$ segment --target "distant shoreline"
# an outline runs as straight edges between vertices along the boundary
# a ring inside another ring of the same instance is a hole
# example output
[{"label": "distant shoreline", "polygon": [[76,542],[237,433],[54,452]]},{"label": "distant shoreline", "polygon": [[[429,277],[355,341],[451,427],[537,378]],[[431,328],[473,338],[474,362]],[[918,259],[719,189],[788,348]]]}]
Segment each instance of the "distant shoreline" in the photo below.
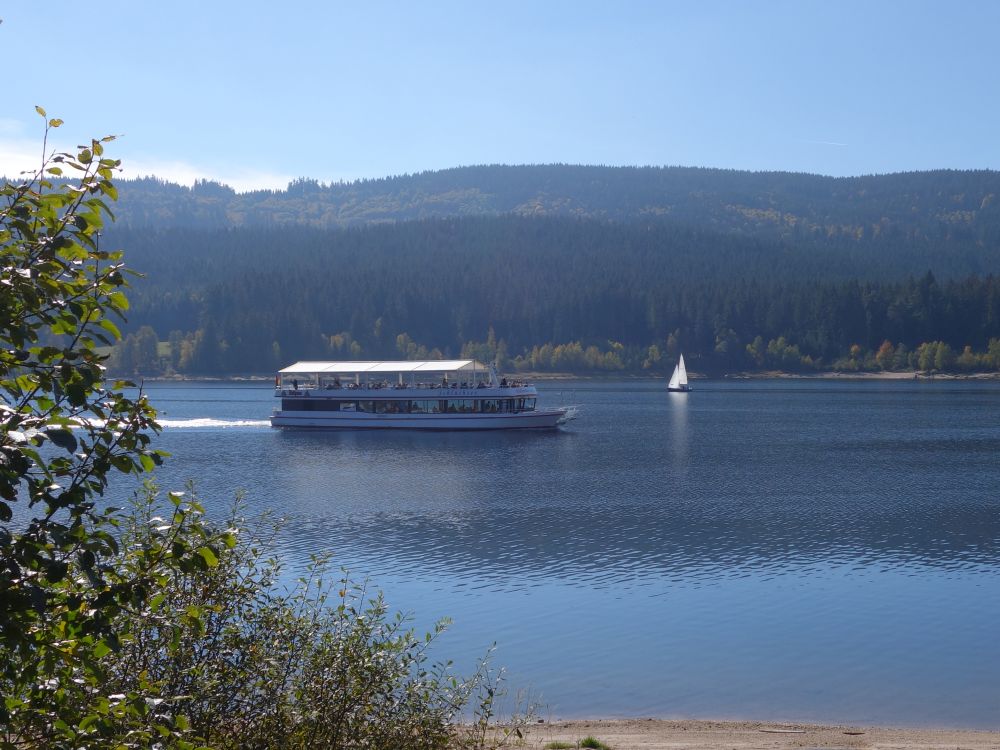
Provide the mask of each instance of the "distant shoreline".
[{"label": "distant shoreline", "polygon": [[832,371],[817,373],[789,373],[774,371],[775,372],[726,374],[721,377],[725,379],[824,379],[847,380],[919,380],[923,381],[944,380],[995,380],[1000,379],[1000,372],[952,373],[936,373],[930,374],[917,371],[898,372],[894,371],[844,373]]},{"label": "distant shoreline", "polygon": [[[688,370],[690,380],[770,380],[793,379],[816,380],[918,380],[923,381],[946,380],[1000,380],[1000,372],[952,373],[939,373],[929,374],[917,371],[898,372],[894,371],[845,373],[831,371],[812,373],[797,373],[778,371],[746,372],[727,373],[716,376],[709,376]],[[625,379],[648,380],[667,380],[670,373],[574,373],[522,372],[516,376],[529,380],[540,381],[577,379],[600,380]]]},{"label": "distant shoreline", "polygon": [[[948,373],[925,373],[918,371],[853,372],[849,373],[830,371],[811,373],[797,373],[778,371],[744,372],[727,373],[717,376],[707,376],[689,371],[689,377],[693,380],[766,380],[796,379],[807,380],[850,380],[927,381],[950,380],[1000,380],[1000,372]],[[544,372],[518,372],[510,374],[531,381],[592,380],[598,381],[626,379],[645,380],[667,380],[668,373],[604,372],[600,373]],[[197,381],[218,382],[273,382],[274,375],[252,375],[201,376],[189,375],[157,376],[140,377],[136,376],[112,376],[139,382],[193,382]]]}]

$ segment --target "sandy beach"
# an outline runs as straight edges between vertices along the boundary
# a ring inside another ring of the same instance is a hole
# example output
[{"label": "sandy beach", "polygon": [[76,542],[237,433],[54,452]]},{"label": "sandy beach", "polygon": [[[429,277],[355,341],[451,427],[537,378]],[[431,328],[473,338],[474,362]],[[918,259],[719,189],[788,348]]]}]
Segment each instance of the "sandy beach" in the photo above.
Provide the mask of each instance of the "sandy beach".
[{"label": "sandy beach", "polygon": [[681,720],[628,719],[624,720],[600,720],[558,721],[533,725],[526,731],[524,747],[540,749],[553,742],[569,743],[571,747],[588,736],[592,736],[614,750],[724,750],[800,748],[851,749],[911,748],[919,750],[1000,750],[1000,731],[984,731],[941,729],[905,729],[749,722],[724,722]]}]

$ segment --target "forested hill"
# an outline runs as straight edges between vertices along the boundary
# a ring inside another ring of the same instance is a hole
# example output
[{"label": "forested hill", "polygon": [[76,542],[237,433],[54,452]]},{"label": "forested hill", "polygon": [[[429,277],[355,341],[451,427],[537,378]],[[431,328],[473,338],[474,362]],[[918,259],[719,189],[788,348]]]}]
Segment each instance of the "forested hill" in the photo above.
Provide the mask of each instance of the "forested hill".
[{"label": "forested hill", "polygon": [[126,372],[206,374],[269,372],[297,359],[370,359],[471,355],[519,369],[578,371],[661,371],[683,350],[692,369],[715,372],[778,367],[786,369],[913,367],[940,359],[940,369],[961,362],[964,368],[1000,367],[1000,276],[997,248],[956,240],[899,240],[885,236],[862,243],[768,240],[670,223],[621,223],[583,219],[504,216],[427,220],[335,230],[301,227],[217,229],[110,229],[102,242],[125,249],[129,265],[147,274],[132,287],[127,342],[116,355],[115,367]]},{"label": "forested hill", "polygon": [[821,238],[872,239],[888,234],[909,238],[957,238],[963,241],[996,244],[1000,239],[1000,172],[948,170],[841,178],[803,174],[672,167],[614,167],[555,165],[491,166],[468,167],[327,185],[308,179],[297,180],[282,191],[257,191],[240,194],[221,184],[202,181],[189,188],[150,178],[122,181],[116,213],[120,226],[215,228],[299,224],[321,229],[432,218],[482,215],[567,216],[626,222],[664,220],[706,228],[805,239]]},{"label": "forested hill", "polygon": [[473,355],[514,369],[592,371],[667,371],[682,350],[692,370],[715,373],[751,369],[1000,369],[1000,172],[943,171],[838,179],[810,175],[676,168],[619,168],[553,165],[471,167],[330,186],[300,179],[283,191],[237,192],[207,181],[188,188],[150,179],[123,181],[114,224],[101,242],[125,250],[128,266],[147,274],[133,285],[126,341],[115,351],[112,368],[125,373],[223,374],[271,371],[296,359],[369,359]]}]

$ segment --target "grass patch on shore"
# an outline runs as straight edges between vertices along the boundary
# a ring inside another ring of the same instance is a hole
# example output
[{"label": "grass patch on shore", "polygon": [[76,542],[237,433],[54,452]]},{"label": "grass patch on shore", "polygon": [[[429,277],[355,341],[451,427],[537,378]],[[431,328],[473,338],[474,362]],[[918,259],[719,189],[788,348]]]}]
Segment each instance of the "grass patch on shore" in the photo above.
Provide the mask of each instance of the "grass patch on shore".
[{"label": "grass patch on shore", "polygon": [[592,736],[590,736],[574,743],[560,740],[552,741],[544,745],[544,750],[578,750],[585,748],[595,750],[611,750],[610,746]]}]

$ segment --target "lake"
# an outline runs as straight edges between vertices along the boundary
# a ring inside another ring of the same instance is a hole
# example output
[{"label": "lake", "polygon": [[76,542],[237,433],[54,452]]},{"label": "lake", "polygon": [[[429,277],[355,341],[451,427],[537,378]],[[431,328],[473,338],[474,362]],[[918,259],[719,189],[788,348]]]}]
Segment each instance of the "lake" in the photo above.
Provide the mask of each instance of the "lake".
[{"label": "lake", "polygon": [[575,381],[542,382],[541,404],[579,404],[581,416],[560,431],[523,433],[301,432],[272,430],[266,422],[274,401],[269,383],[153,383],[146,388],[165,425],[157,445],[173,454],[158,474],[161,485],[172,489],[193,478],[210,513],[222,514],[237,489],[245,489],[250,512],[271,509],[288,519],[278,550],[294,571],[315,552],[328,551],[357,578],[368,576],[384,591],[391,608],[409,612],[422,629],[442,615],[454,621],[438,648],[465,670],[493,643],[513,686],[528,687],[548,705],[542,716],[556,718],[635,716],[799,720],[922,726],[1000,728],[1000,383],[970,381],[697,381],[692,394],[667,394],[663,380]]}]

